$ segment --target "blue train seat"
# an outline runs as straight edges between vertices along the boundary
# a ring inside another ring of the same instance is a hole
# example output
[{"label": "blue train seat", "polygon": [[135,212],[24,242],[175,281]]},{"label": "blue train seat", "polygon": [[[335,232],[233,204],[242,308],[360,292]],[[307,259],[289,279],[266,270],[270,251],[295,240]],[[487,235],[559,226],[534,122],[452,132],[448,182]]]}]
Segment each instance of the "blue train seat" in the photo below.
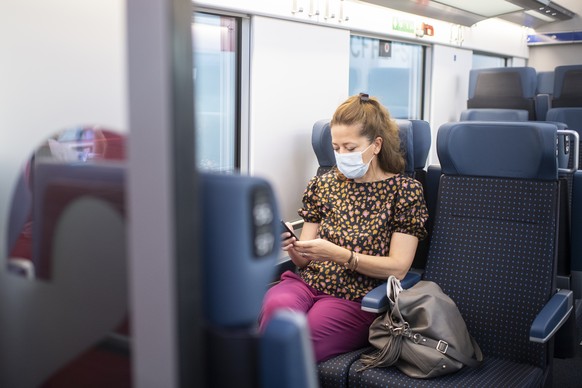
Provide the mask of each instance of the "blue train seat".
[{"label": "blue train seat", "polygon": [[574,291],[575,299],[580,301],[582,298],[582,217],[582,171],[578,171],[574,174],[572,188],[571,226],[572,239],[571,240],[571,260],[570,265],[572,290]]},{"label": "blue train seat", "polygon": [[486,359],[480,368],[465,368],[456,373],[428,380],[412,380],[395,368],[379,368],[358,372],[362,365],[358,360],[352,364],[349,374],[349,385],[370,387],[399,386],[544,386],[551,377],[551,336],[572,312],[572,291],[557,290],[555,277],[556,227],[558,216],[558,170],[556,154],[556,126],[548,123],[513,123],[463,122],[444,124],[438,131],[437,146],[443,174],[440,179],[437,212],[424,278],[438,283],[457,304],[471,333],[479,344]]},{"label": "blue train seat", "polygon": [[[204,289],[204,309],[208,355],[207,381],[218,387],[254,387],[258,386],[295,388],[315,386],[315,363],[300,363],[314,358],[311,342],[306,340],[308,333],[304,317],[297,313],[291,314],[283,312],[270,321],[262,336],[257,330],[257,321],[264,294],[273,276],[279,253],[279,216],[272,187],[265,180],[252,177],[208,173],[200,175],[203,231],[202,246]],[[294,376],[291,380],[289,374],[281,371],[293,371]]]},{"label": "blue train seat", "polygon": [[[422,184],[425,176],[425,168],[431,143],[431,131],[428,122],[421,120],[415,120],[395,119],[400,131],[401,146],[404,153],[406,162],[405,173],[411,176],[420,178]],[[348,386],[348,374],[350,365],[359,358],[364,349],[360,349],[344,354],[340,355],[318,364],[319,378],[320,387],[331,387],[336,388]],[[428,238],[420,243],[413,264],[414,270],[409,272],[406,279],[407,284],[411,284],[420,279],[419,271],[421,272],[426,262],[426,255],[428,251]],[[362,308],[373,311],[382,300],[381,295],[375,296],[379,291],[369,297],[376,299],[367,306],[363,304]]]},{"label": "blue train seat", "polygon": [[[582,299],[582,245],[580,236],[582,236],[582,220],[581,216],[582,202],[582,172],[578,171],[569,176],[570,189],[571,227],[570,263],[571,287],[577,300]],[[548,120],[558,121],[566,124],[570,130],[574,130],[582,135],[582,107],[565,107],[561,108],[553,108],[548,111]],[[582,164],[578,158],[578,170]],[[575,163],[572,158],[570,161],[571,164]],[[579,150],[578,157],[582,156]],[[578,145],[582,145],[581,141]]]},{"label": "blue train seat", "polygon": [[527,111],[529,120],[536,120],[535,103],[537,76],[535,69],[531,67],[514,67],[508,68],[504,67],[501,68],[474,69],[470,71],[469,86],[469,94],[467,104],[467,109],[514,109]]},{"label": "blue train seat", "polygon": [[551,108],[564,107],[582,107],[582,64],[580,65],[569,65],[556,67],[554,71],[554,86]]}]

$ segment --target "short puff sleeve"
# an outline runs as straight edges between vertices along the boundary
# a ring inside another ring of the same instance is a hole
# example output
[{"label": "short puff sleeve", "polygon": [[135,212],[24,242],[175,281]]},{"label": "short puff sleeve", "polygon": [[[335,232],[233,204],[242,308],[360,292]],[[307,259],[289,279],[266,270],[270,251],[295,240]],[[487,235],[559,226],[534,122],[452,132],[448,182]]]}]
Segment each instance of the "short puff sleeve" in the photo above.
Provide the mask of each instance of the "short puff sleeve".
[{"label": "short puff sleeve", "polygon": [[309,182],[303,194],[302,202],[304,206],[298,210],[298,214],[305,222],[314,223],[319,223],[322,219],[322,194],[320,188],[320,179],[318,176],[314,176]]},{"label": "short puff sleeve", "polygon": [[420,240],[426,238],[427,234],[425,223],[428,218],[428,211],[424,199],[423,188],[419,182],[411,178],[407,178],[401,182],[396,200],[393,222],[392,232],[398,232],[415,236]]}]

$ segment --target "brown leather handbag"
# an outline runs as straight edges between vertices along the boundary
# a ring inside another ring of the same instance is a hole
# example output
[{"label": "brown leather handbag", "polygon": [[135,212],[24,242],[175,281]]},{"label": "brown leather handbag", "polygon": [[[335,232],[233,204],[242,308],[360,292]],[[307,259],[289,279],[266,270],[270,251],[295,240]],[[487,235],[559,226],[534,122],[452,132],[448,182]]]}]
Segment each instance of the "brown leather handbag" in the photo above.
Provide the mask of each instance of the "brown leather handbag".
[{"label": "brown leather handbag", "polygon": [[469,333],[465,323],[455,303],[442,290],[437,284],[431,281],[421,281],[409,289],[403,290],[398,279],[391,275],[387,284],[387,293],[391,308],[383,315],[378,317],[371,325],[369,331],[369,342],[377,349],[370,354],[362,354],[361,361],[364,366],[360,371],[373,367],[386,367],[394,365],[410,377],[419,378],[430,378],[454,372],[466,366],[477,367],[483,359],[479,346]]}]

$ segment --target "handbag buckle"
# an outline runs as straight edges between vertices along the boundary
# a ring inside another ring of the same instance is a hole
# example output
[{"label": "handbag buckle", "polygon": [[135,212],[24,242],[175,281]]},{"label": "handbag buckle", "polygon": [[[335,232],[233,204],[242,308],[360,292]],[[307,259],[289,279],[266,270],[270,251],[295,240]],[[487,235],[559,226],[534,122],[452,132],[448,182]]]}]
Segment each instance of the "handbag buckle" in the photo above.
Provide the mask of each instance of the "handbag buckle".
[{"label": "handbag buckle", "polygon": [[444,354],[446,354],[446,353],[448,349],[448,343],[442,340],[439,340],[435,349]]}]

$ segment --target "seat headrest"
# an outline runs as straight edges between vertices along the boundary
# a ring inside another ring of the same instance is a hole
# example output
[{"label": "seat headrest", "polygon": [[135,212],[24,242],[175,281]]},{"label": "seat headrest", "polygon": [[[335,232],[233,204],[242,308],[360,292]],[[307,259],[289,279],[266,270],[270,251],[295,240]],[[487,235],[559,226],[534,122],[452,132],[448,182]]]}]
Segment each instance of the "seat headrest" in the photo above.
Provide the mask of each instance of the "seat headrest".
[{"label": "seat headrest", "polygon": [[[415,168],[423,168],[426,163],[431,142],[430,133],[430,127],[427,121],[419,120],[410,120],[396,119],[395,121],[399,129],[401,147],[405,160],[405,172],[409,174],[413,173]],[[331,167],[336,164],[334,151],[332,145],[330,123],[330,119],[324,119],[316,122],[313,127],[312,134],[312,146],[317,158],[320,167]]]},{"label": "seat headrest", "polygon": [[479,122],[475,121],[447,123],[440,127],[437,136],[437,151],[443,173],[449,175],[458,175],[533,179],[540,180],[556,180],[558,176],[557,145],[557,127],[549,123],[525,122]]},{"label": "seat headrest", "polygon": [[562,106],[582,106],[582,65],[567,65],[565,66],[559,66],[555,68],[555,76],[553,98],[557,100],[564,98],[569,105],[559,105]]},{"label": "seat headrest", "polygon": [[580,96],[582,93],[582,65],[569,65],[565,66],[557,66],[554,72],[554,98],[576,96]]},{"label": "seat headrest", "polygon": [[529,113],[527,110],[519,109],[506,109],[484,108],[478,108],[474,109],[468,109],[461,112],[460,121],[528,121]]},{"label": "seat headrest", "polygon": [[334,151],[332,146],[330,126],[330,119],[323,119],[318,121],[313,126],[311,143],[312,141],[312,147],[316,155],[320,167],[331,167],[336,164]]},{"label": "seat headrest", "polygon": [[502,68],[474,69],[470,71],[469,88],[469,99],[476,97],[513,97],[534,98],[537,84],[537,74],[535,69],[531,67],[504,67]]}]

